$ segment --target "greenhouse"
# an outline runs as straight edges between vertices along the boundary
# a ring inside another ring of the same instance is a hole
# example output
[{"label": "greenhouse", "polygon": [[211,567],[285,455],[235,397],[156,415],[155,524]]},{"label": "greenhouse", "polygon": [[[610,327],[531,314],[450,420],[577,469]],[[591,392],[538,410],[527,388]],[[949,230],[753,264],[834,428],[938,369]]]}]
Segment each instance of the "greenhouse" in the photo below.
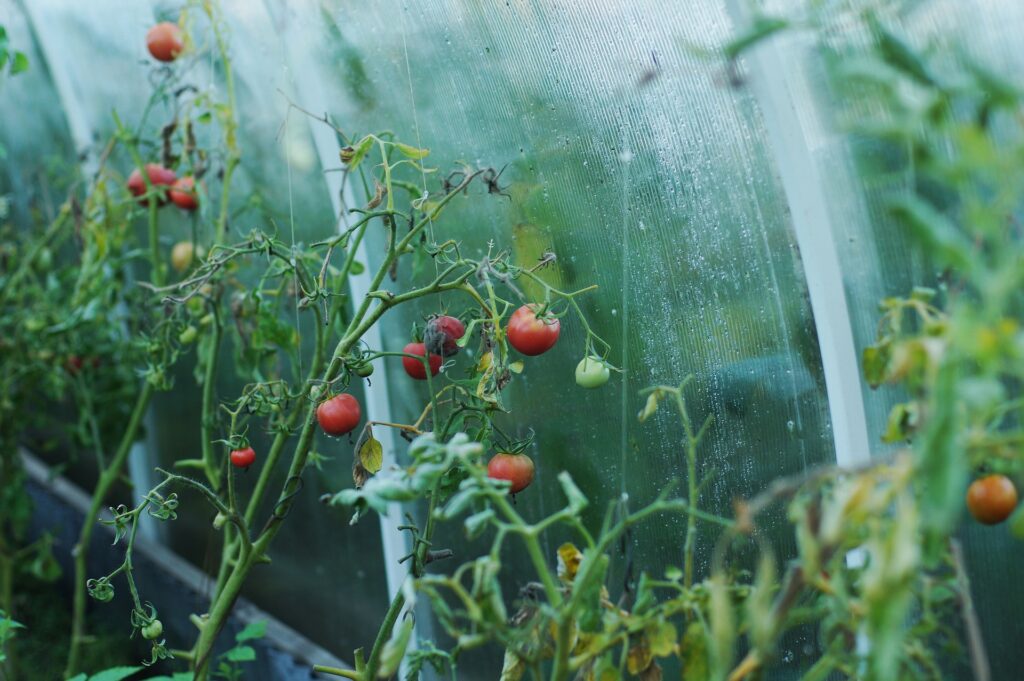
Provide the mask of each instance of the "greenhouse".
[{"label": "greenhouse", "polygon": [[236,680],[763,681],[1011,681],[1024,678],[1024,593],[1017,561],[1024,559],[1024,285],[1024,5],[1016,0],[363,0],[0,0],[0,681]]}]

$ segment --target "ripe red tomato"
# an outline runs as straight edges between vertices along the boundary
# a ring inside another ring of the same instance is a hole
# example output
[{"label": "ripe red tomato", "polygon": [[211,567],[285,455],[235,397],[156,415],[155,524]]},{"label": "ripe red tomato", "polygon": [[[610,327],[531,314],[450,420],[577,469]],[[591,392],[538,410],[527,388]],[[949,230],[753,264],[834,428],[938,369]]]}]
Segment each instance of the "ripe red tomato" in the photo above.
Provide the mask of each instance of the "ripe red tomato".
[{"label": "ripe red tomato", "polygon": [[359,424],[361,417],[361,411],[359,403],[351,394],[343,393],[326,400],[319,405],[316,413],[319,424],[326,434],[337,436],[351,432]]},{"label": "ripe red tomato", "polygon": [[194,178],[190,176],[186,176],[178,179],[173,183],[171,188],[168,193],[171,202],[180,208],[187,211],[194,211],[198,206],[198,195],[195,190],[194,185]]},{"label": "ripe red tomato", "polygon": [[560,322],[556,317],[537,319],[535,311],[539,306],[532,304],[519,307],[511,316],[507,329],[507,338],[512,347],[524,355],[533,356],[539,355],[545,352],[555,345],[560,335]]},{"label": "ripe red tomato", "polygon": [[[415,355],[420,357],[427,356],[431,372],[431,376],[437,375],[440,369],[442,362],[442,356],[431,353],[428,355],[425,344],[416,342],[407,344],[402,351],[408,355]],[[402,357],[403,368],[410,377],[419,380],[426,380],[427,376],[423,362],[411,357]]]},{"label": "ripe red tomato", "polygon": [[243,449],[233,450],[230,454],[230,460],[232,465],[238,468],[247,468],[255,462],[256,455],[252,447],[247,447]]},{"label": "ripe red tomato", "polygon": [[510,493],[515,494],[529,486],[534,479],[535,467],[531,458],[524,454],[498,453],[487,464],[488,477],[492,479],[509,481],[511,484]]},{"label": "ripe red tomato", "polygon": [[457,341],[463,337],[466,331],[465,326],[459,319],[446,315],[434,317],[428,321],[424,337],[425,346],[433,353],[439,354],[443,357],[450,357],[456,355],[459,350]]},{"label": "ripe red tomato", "polygon": [[155,59],[164,62],[173,62],[182,51],[184,46],[181,31],[178,25],[170,22],[163,22],[155,25],[146,33],[146,42],[148,50]]},{"label": "ripe red tomato", "polygon": [[[165,193],[161,188],[165,186],[170,186],[177,180],[174,172],[158,164],[146,164],[145,168],[150,182],[161,192],[158,201],[158,205],[163,205],[166,201]],[[130,175],[127,182],[127,188],[133,196],[140,197],[146,193],[146,184],[139,169],[135,169]],[[143,199],[139,204],[148,205],[147,201]]]},{"label": "ripe red tomato", "polygon": [[1016,488],[1010,479],[1003,475],[990,475],[974,481],[968,488],[966,500],[967,506],[971,514],[978,522],[989,525],[1000,523],[1010,516],[1018,503],[1018,496]]}]

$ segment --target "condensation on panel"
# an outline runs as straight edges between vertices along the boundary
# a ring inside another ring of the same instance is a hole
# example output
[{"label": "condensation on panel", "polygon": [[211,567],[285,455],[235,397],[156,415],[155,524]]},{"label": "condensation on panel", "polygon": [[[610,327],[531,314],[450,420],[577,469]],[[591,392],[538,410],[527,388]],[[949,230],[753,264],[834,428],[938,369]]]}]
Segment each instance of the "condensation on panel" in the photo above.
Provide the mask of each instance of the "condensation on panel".
[{"label": "condensation on panel", "polygon": [[[887,201],[911,187],[912,171],[898,153],[851,133],[851,123],[859,118],[886,114],[870,108],[870,103],[846,99],[828,76],[827,62],[871,43],[866,26],[847,20],[841,32],[832,33],[820,44],[814,35],[783,35],[778,39],[786,66],[784,78],[780,79],[792,94],[794,106],[815,161],[817,173],[831,180],[823,184],[842,264],[842,271],[858,352],[874,341],[879,314],[877,304],[883,297],[907,294],[912,286],[934,282],[936,275],[901,225],[888,216]],[[929,0],[894,7],[882,17],[889,27],[914,45],[947,55],[968,54],[1012,81],[1024,66],[1024,55],[1019,48],[1019,30],[1024,24],[1024,6],[1016,2]],[[1024,594],[1003,561],[1021,560],[1021,546],[1002,532],[967,522],[961,533],[966,549],[966,559],[994,678],[1014,678],[1022,660],[1015,628],[1005,626],[1024,603]],[[888,449],[880,442],[890,407],[904,397],[897,389],[872,390],[864,387],[863,393],[874,455]],[[803,7],[801,0],[776,0],[764,4],[765,11],[783,15]],[[1001,555],[999,562],[986,559],[990,555]]]},{"label": "condensation on panel", "polygon": [[[681,426],[667,409],[642,426],[636,422],[643,387],[695,377],[691,400],[695,419],[716,419],[701,454],[701,471],[714,474],[700,501],[714,512],[730,513],[732,498],[758,492],[770,479],[834,458],[821,366],[798,253],[756,104],[744,90],[731,89],[719,65],[689,55],[686,44],[712,45],[732,32],[724,8],[694,1],[667,8],[663,4],[514,2],[486,6],[460,2],[384,3],[326,2],[332,52],[323,72],[335,122],[352,135],[389,128],[409,143],[431,148],[430,163],[444,173],[458,161],[504,169],[510,199],[475,189],[434,226],[439,238],[458,238],[465,252],[480,257],[492,241],[528,264],[550,249],[559,259],[544,275],[564,291],[598,284],[581,302],[596,331],[615,346],[610,359],[627,373],[598,392],[576,387],[572,372],[583,352],[584,334],[578,323],[567,319],[557,348],[541,357],[527,358],[525,373],[508,389],[511,412],[500,425],[518,437],[536,429],[535,457],[539,484],[517,497],[520,510],[531,518],[564,504],[554,476],[566,469],[594,503],[587,520],[596,525],[606,503],[626,492],[635,508],[685,472]],[[667,563],[681,560],[684,520],[667,517],[635,531],[629,548],[636,569],[659,574]],[[412,323],[439,309],[459,311],[472,303],[451,294],[440,302],[407,308],[385,320],[390,351],[402,348]],[[390,385],[397,417],[415,418],[426,394],[398,373]],[[512,599],[530,568],[510,552],[505,595]],[[438,541],[460,546],[460,558],[470,558],[483,547],[467,545],[455,527]],[[701,536],[700,569],[705,572],[711,534]],[[813,642],[799,639],[791,652],[797,660]],[[617,556],[613,587],[620,583],[625,556]],[[544,548],[550,557],[563,537],[554,534]],[[458,359],[454,372],[474,360],[472,351]],[[289,20],[312,22],[300,9]],[[403,270],[399,285],[414,278]],[[783,551],[792,538],[781,534]]]},{"label": "condensation on panel", "polygon": [[9,220],[20,228],[27,227],[34,215],[44,220],[55,216],[75,175],[73,162],[74,146],[70,138],[64,111],[50,76],[46,61],[40,49],[30,20],[13,0],[4,0],[0,5],[0,25],[5,26],[11,48],[26,53],[29,69],[16,76],[5,74],[0,78],[0,221]]}]

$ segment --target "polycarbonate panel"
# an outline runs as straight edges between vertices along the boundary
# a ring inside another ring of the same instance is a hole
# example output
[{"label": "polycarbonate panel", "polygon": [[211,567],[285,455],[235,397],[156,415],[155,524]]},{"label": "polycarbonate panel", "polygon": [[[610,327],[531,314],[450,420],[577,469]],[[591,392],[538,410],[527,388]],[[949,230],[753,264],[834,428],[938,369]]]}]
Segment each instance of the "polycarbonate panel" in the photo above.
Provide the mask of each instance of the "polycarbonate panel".
[{"label": "polycarbonate panel", "polygon": [[[913,286],[935,283],[938,273],[925,261],[912,238],[888,213],[888,200],[913,186],[913,169],[902,150],[853,133],[858,120],[883,114],[867,102],[844,97],[841,87],[829,79],[828,64],[838,62],[870,44],[870,34],[862,24],[846,19],[822,46],[813,34],[783,33],[776,44],[785,61],[785,75],[775,86],[787,88],[815,161],[815,174],[828,180],[822,184],[842,265],[842,274],[858,352],[875,340],[879,315],[877,304],[884,297],[906,295]],[[906,4],[882,15],[886,25],[920,49],[940,44],[948,55],[963,51],[1013,82],[1024,67],[1018,36],[1024,24],[1024,6],[1016,2],[933,0]],[[1024,548],[1003,530],[983,527],[966,517],[960,535],[965,547],[965,560],[994,679],[1017,678],[1020,666],[1019,637],[1017,627],[1006,625],[1024,605],[1024,595],[1013,572],[1000,567],[1024,560]],[[884,387],[873,391],[864,384],[862,390],[874,456],[892,449],[881,442],[890,407],[906,397],[897,389]],[[775,0],[763,4],[766,11],[781,15],[804,6],[800,0]]]},{"label": "polycarbonate panel", "polygon": [[65,197],[67,188],[75,176],[74,149],[65,120],[65,113],[48,72],[30,23],[21,8],[4,1],[0,6],[0,25],[5,25],[12,49],[23,51],[29,59],[29,71],[13,77],[6,74],[0,79],[0,200],[2,204],[0,219],[16,225],[26,225],[33,219],[44,221],[56,215]]},{"label": "polycarbonate panel", "polygon": [[[516,499],[526,518],[535,518],[565,503],[554,477],[567,469],[594,504],[586,519],[595,526],[607,502],[626,492],[634,509],[686,472],[681,427],[669,409],[644,425],[637,424],[641,388],[695,374],[694,417],[716,416],[700,458],[702,473],[715,472],[700,501],[711,510],[729,515],[733,497],[757,493],[770,479],[834,457],[821,368],[796,247],[756,104],[745,90],[732,90],[715,66],[683,52],[683,43],[713,44],[732,31],[725,9],[698,2],[670,8],[654,3],[510,3],[493,6],[456,2],[325,3],[331,26],[306,2],[287,13],[288,29],[330,55],[313,77],[329,93],[333,120],[351,135],[393,129],[401,139],[432,149],[429,161],[443,175],[459,160],[504,169],[510,199],[487,194],[482,185],[458,200],[434,228],[438,239],[459,238],[464,253],[482,257],[490,240],[528,265],[549,249],[559,257],[544,275],[564,291],[597,283],[600,289],[580,301],[595,330],[615,346],[610,359],[627,371],[599,392],[576,387],[572,371],[584,352],[581,325],[567,317],[558,347],[539,358],[526,358],[526,369],[507,392],[511,413],[499,425],[514,436],[536,430],[537,483]],[[629,545],[636,570],[660,574],[667,563],[681,561],[685,520],[665,517],[636,530]],[[401,350],[413,322],[441,309],[458,312],[473,303],[451,293],[438,301],[409,306],[385,319],[389,350]],[[390,384],[396,416],[415,420],[426,392],[396,371]],[[506,596],[510,601],[532,573],[521,551],[507,553]],[[479,555],[484,545],[467,545],[458,526],[443,530],[436,546],[457,546],[460,560]],[[494,650],[487,661],[460,665],[460,678],[492,678]],[[706,574],[713,533],[705,532],[699,542],[699,574]],[[792,641],[791,658],[802,658],[813,641]],[[625,557],[618,555],[611,588],[619,590]],[[554,533],[543,546],[551,561],[562,536]],[[468,352],[456,360],[456,376],[474,359]],[[411,279],[408,270],[401,270],[395,291]],[[780,535],[783,552],[792,538]]]},{"label": "polycarbonate panel", "polygon": [[[255,570],[243,594],[328,649],[348,655],[353,647],[365,644],[365,632],[376,626],[387,607],[384,574],[379,566],[380,534],[371,522],[347,530],[346,520],[318,503],[319,496],[349,483],[352,448],[325,441],[318,444],[319,451],[333,460],[321,472],[314,469],[306,472],[303,489],[271,551],[272,564]],[[240,118],[239,143],[244,158],[234,176],[231,234],[237,241],[255,227],[295,242],[319,240],[332,233],[336,223],[305,120],[297,117],[282,130],[287,104],[275,88],[288,89],[287,67],[273,28],[261,4],[242,1],[222,3],[234,66]],[[91,3],[88,12],[72,12],[61,0],[33,1],[28,15],[50,49],[45,56],[50,69],[73,84],[67,101],[50,104],[57,113],[67,106],[89,132],[87,152],[94,155],[115,129],[112,110],[130,127],[138,126],[160,69],[146,54],[144,33],[156,21],[176,17],[178,4],[105,2]],[[193,377],[194,358],[188,355],[175,369],[175,388],[154,398],[147,437],[150,459],[135,468],[136,478],[156,480],[153,466],[171,468],[177,459],[196,457],[200,449],[200,390]],[[211,526],[212,515],[199,499],[185,495],[184,508],[176,521],[159,527],[169,545],[208,571],[216,573],[219,535]],[[203,55],[178,67],[186,70],[185,82],[223,98],[222,68],[211,56],[212,32],[199,12],[193,11],[194,39]],[[160,211],[161,242],[167,246],[192,236],[193,223],[177,210]],[[227,345],[222,353],[218,392],[222,399],[237,397],[243,384],[229,367],[234,349]],[[174,118],[173,106],[160,101],[150,110],[143,139],[155,139],[161,127]],[[126,177],[133,165],[123,149],[109,162]],[[197,130],[198,142],[220,153],[216,135]],[[265,453],[269,448],[269,437],[251,432],[254,447]],[[267,495],[275,498],[285,473],[285,460]],[[220,181],[213,172],[206,180],[209,194],[220,194]],[[301,326],[308,363],[312,328]],[[44,83],[45,68],[25,74],[29,81]],[[159,151],[143,145],[142,156],[154,160]],[[241,479],[242,488],[252,487],[255,474]],[[199,243],[205,243],[211,235],[198,232]],[[148,594],[157,606],[163,594]],[[272,507],[269,499],[259,523]]]}]

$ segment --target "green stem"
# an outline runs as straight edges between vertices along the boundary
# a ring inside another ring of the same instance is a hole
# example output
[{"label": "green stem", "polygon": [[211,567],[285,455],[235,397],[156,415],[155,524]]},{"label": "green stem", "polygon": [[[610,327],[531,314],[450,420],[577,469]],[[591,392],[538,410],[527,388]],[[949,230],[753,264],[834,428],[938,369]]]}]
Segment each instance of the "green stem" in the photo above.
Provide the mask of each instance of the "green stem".
[{"label": "green stem", "polygon": [[364,681],[374,681],[379,664],[380,656],[386,643],[389,639],[395,624],[405,604],[405,598],[400,587],[392,600],[392,601],[377,634],[366,665],[363,676]]},{"label": "green stem", "polygon": [[222,337],[222,325],[215,301],[211,306],[214,314],[213,334],[203,378],[201,426],[202,452],[206,475],[208,480],[215,490],[220,488],[220,473],[221,467],[217,463],[213,447],[213,428],[216,422],[215,385],[219,351]]},{"label": "green stem", "polygon": [[88,553],[93,531],[108,493],[119,477],[135,440],[140,424],[155,391],[153,384],[147,381],[139,394],[118,448],[108,467],[102,471],[96,484],[89,509],[84,518],[77,543],[73,550],[75,573],[72,618],[72,628],[65,674],[68,679],[76,674],[79,662],[81,645],[85,636],[85,624],[87,565]]}]

